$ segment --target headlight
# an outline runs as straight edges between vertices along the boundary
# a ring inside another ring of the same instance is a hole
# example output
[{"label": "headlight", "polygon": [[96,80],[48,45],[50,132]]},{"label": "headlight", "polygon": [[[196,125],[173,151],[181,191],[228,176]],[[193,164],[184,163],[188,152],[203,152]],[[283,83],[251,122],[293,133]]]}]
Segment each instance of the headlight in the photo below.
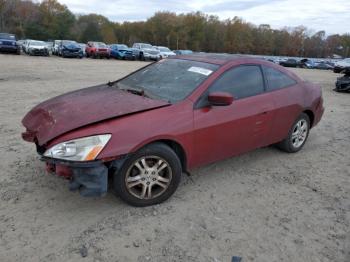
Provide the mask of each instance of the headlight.
[{"label": "headlight", "polygon": [[87,161],[94,160],[97,156],[102,150],[110,139],[112,135],[108,134],[99,135],[81,138],[68,141],[58,144],[48,149],[44,154],[44,156],[59,159],[75,161]]},{"label": "headlight", "polygon": [[2,43],[4,42],[0,41],[0,45],[4,44]]}]

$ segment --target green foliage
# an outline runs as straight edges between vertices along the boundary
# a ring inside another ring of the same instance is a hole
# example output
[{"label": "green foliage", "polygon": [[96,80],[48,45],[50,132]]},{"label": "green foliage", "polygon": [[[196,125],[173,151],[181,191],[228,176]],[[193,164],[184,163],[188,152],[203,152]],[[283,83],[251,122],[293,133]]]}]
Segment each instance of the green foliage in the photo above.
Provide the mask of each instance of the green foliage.
[{"label": "green foliage", "polygon": [[196,12],[178,15],[172,12],[157,12],[145,22],[128,22],[120,23],[112,22],[102,15],[94,14],[75,16],[66,6],[61,4],[56,0],[33,1],[23,0],[0,0],[0,31],[14,33],[20,38],[28,38],[42,40],[65,39],[72,39],[80,42],[95,41],[102,41],[108,43],[123,43],[131,45],[135,42],[146,42],[156,45],[163,45],[173,49],[191,49],[195,51],[236,53],[271,55],[303,56],[308,57],[323,57],[338,54],[344,56],[350,56],[350,34],[326,36],[325,31],[320,31],[313,34],[302,26],[294,28],[284,28],[276,31],[266,24],[257,26],[236,17],[222,21],[216,16],[209,16],[200,12]]}]

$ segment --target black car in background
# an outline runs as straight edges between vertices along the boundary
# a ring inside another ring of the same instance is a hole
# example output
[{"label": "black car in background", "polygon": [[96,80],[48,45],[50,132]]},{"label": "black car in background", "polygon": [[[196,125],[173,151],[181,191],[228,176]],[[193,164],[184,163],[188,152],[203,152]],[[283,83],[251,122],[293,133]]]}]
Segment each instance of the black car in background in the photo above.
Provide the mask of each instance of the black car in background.
[{"label": "black car in background", "polygon": [[13,53],[20,55],[21,52],[20,47],[21,46],[17,45],[16,38],[16,36],[12,34],[4,33],[0,33],[0,52]]},{"label": "black car in background", "polygon": [[84,55],[81,47],[77,42],[69,40],[62,40],[59,45],[58,48],[58,55],[64,57],[64,58],[68,57],[79,58],[83,58]]},{"label": "black car in background", "polygon": [[346,68],[343,70],[344,76],[337,78],[336,84],[335,84],[336,86],[334,90],[338,92],[350,92],[350,67],[348,68]]},{"label": "black car in background", "polygon": [[292,67],[297,68],[295,67],[300,67],[300,63],[295,59],[287,59],[286,61],[282,61],[279,63],[281,66],[288,67]]}]

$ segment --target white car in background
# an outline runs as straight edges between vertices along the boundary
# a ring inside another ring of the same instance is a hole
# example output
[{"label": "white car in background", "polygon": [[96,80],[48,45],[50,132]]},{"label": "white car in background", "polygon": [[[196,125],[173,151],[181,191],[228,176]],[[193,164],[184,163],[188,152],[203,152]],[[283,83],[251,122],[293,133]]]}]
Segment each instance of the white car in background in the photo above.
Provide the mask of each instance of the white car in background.
[{"label": "white car in background", "polygon": [[46,42],[43,41],[31,40],[27,42],[26,47],[27,54],[31,55],[31,56],[35,55],[44,56],[49,56],[49,50]]},{"label": "white car in background", "polygon": [[167,47],[159,46],[155,46],[155,48],[159,50],[161,58],[162,60],[162,58],[166,58],[170,56],[175,56],[176,54]]},{"label": "white car in background", "polygon": [[63,40],[54,40],[52,50],[52,54],[54,55],[58,55],[59,47],[62,41]]}]

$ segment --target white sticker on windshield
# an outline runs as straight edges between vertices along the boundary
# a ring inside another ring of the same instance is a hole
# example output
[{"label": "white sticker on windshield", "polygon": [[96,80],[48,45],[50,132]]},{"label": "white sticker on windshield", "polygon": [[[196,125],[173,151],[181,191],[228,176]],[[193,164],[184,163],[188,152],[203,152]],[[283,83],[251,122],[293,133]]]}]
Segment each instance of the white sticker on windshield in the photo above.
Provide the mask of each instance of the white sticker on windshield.
[{"label": "white sticker on windshield", "polygon": [[211,70],[199,67],[193,67],[195,66],[191,67],[188,70],[188,71],[197,73],[208,76],[209,75],[214,71],[211,71]]}]

